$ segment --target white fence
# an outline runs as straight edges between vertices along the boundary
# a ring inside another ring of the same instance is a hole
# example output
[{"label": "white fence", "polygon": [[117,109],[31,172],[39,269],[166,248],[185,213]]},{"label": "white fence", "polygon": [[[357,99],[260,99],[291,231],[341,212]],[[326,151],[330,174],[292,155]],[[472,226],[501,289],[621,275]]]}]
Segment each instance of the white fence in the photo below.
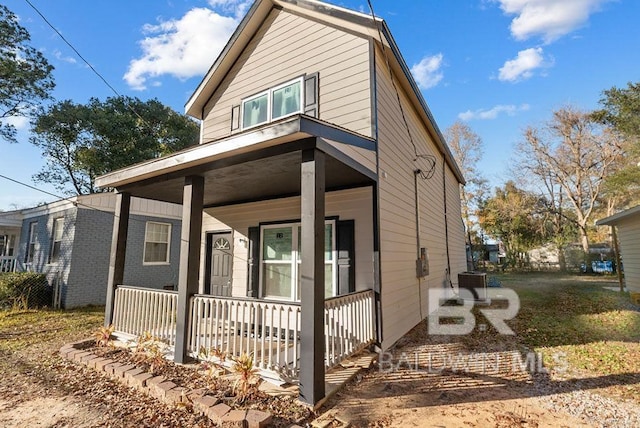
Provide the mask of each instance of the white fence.
[{"label": "white fence", "polygon": [[[301,307],[298,303],[265,301],[252,299],[229,298],[198,295],[191,298],[190,309],[188,349],[193,356],[197,356],[201,350],[213,350],[222,351],[230,357],[237,357],[245,353],[253,356],[255,368],[275,372],[287,379],[297,378],[300,366]],[[375,340],[374,319],[374,291],[369,290],[325,300],[325,366],[330,369],[344,359],[368,346]],[[176,291],[165,291],[119,286],[116,291],[113,323],[117,332],[136,337],[147,331],[173,345],[175,344],[177,295]]]},{"label": "white fence", "polygon": [[113,322],[116,332],[136,337],[148,332],[158,338],[172,346],[175,344],[177,307],[177,291],[163,291],[125,286],[118,286],[115,296]]},{"label": "white fence", "polygon": [[17,261],[15,257],[2,256],[1,258],[0,256],[0,272],[15,272],[16,270],[16,263]]}]

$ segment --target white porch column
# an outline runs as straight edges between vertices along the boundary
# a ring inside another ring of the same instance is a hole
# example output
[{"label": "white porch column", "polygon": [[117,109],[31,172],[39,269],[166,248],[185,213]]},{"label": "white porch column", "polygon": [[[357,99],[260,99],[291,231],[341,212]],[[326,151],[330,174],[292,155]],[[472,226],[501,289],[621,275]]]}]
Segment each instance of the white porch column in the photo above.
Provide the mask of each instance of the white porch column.
[{"label": "white porch column", "polygon": [[302,151],[301,180],[301,333],[300,382],[300,400],[315,406],[325,395],[324,331],[324,287],[325,267],[324,263],[325,219],[325,154],[315,148]]},{"label": "white porch column", "polygon": [[193,295],[198,293],[198,289],[203,209],[204,187],[204,178],[200,176],[190,176],[185,178],[183,202],[179,270],[177,314],[177,326],[174,359],[176,363],[183,363],[187,361],[189,330],[189,313],[190,299]]}]

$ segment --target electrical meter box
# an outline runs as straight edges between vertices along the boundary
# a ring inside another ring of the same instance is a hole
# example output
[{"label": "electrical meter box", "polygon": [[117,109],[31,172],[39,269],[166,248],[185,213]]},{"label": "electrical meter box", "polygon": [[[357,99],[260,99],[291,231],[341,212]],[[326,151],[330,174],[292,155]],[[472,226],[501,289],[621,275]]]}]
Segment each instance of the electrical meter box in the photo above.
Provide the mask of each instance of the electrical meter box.
[{"label": "electrical meter box", "polygon": [[416,274],[418,278],[422,278],[429,275],[429,265],[427,249],[423,247],[420,250],[420,258],[416,260]]}]

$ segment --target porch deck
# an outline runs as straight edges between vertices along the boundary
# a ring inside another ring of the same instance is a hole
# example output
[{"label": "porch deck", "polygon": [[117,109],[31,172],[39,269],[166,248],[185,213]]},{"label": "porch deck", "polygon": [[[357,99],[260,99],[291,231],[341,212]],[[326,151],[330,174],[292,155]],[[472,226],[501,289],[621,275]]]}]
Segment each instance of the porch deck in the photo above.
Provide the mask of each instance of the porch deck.
[{"label": "porch deck", "polygon": [[[188,349],[190,356],[197,358],[200,351],[213,349],[221,351],[230,357],[238,357],[244,353],[253,355],[254,366],[284,381],[296,381],[300,371],[301,306],[295,303],[196,295],[190,301]],[[325,370],[335,367],[343,360],[367,347],[375,341],[375,334],[373,317],[374,295],[372,289],[325,300],[324,318],[325,342]],[[113,322],[116,334],[131,337],[147,332],[171,345],[175,344],[177,321],[177,292],[119,286],[116,291]]]}]

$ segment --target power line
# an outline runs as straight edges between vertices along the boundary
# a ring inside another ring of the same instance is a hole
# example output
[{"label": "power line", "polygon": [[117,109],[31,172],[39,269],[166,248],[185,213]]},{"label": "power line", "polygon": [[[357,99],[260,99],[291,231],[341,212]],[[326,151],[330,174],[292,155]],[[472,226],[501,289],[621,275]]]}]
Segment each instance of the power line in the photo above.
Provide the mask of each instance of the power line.
[{"label": "power line", "polygon": [[[30,0],[24,0],[44,21],[75,53],[101,80],[111,91],[121,98],[123,97],[106,79],[103,75],[96,70],[84,57],[61,33],[44,15]],[[132,108],[128,102],[124,102],[129,110],[151,129],[153,129],[150,124],[147,123],[145,119]]]},{"label": "power line", "polygon": [[[49,192],[13,178],[0,174],[0,178],[2,178],[9,181],[28,188],[54,197],[59,200],[70,201],[73,197],[86,196],[84,195],[76,195],[68,197],[63,197],[54,193]],[[73,204],[79,207],[85,208],[90,210],[109,214],[115,218],[119,217],[115,212],[107,211],[102,210],[90,205],[77,201],[72,201]],[[129,216],[129,221],[136,221],[146,224],[146,220],[142,220],[134,218],[133,216]]]}]

